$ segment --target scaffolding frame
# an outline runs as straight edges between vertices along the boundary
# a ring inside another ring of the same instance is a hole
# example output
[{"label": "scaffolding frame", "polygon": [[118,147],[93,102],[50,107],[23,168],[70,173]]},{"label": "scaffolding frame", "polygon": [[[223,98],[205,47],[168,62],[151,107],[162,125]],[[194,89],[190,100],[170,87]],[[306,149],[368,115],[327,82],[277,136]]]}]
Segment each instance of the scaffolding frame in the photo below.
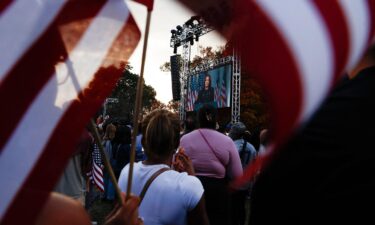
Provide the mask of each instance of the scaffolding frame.
[{"label": "scaffolding frame", "polygon": [[190,42],[186,42],[183,46],[182,60],[183,60],[182,72],[180,76],[181,89],[180,91],[181,95],[180,96],[179,113],[180,117],[180,121],[185,121],[186,117],[186,104],[188,80],[189,73],[190,61],[191,47]]},{"label": "scaffolding frame", "polygon": [[233,50],[233,54],[232,79],[232,99],[231,116],[232,124],[240,121],[240,100],[241,80],[241,59],[239,54],[237,50]]},{"label": "scaffolding frame", "polygon": [[[201,17],[197,16],[193,16],[181,26],[180,25],[176,26],[176,30],[171,30],[172,36],[170,41],[170,45],[174,50],[175,55],[178,47],[183,46],[182,58],[182,67],[180,75],[180,90],[179,113],[180,120],[183,121],[186,119],[186,105],[188,82],[189,75],[199,72],[201,69],[196,70],[194,67],[192,71],[190,69],[190,63],[191,47],[194,43],[194,39],[197,43],[199,41],[199,37],[208,33],[214,29],[205,23]],[[241,78],[241,60],[238,51],[233,50],[233,56],[229,58],[232,59],[232,74],[231,117],[231,123],[240,122],[240,100]],[[202,65],[203,70],[212,67],[212,61],[206,65]],[[216,61],[220,62],[229,60],[228,57]]]}]

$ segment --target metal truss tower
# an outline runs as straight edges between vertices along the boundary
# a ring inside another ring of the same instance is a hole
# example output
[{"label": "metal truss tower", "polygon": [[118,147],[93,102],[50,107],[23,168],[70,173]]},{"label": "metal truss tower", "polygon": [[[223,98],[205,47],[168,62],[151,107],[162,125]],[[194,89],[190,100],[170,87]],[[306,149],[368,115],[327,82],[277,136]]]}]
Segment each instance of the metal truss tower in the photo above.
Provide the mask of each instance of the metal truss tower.
[{"label": "metal truss tower", "polygon": [[239,122],[240,120],[240,104],[241,74],[241,59],[239,54],[237,50],[233,50],[233,65],[232,69],[233,69],[232,75],[233,73],[232,82],[232,105],[231,109],[232,119],[232,123]]},{"label": "metal truss tower", "polygon": [[181,87],[181,95],[179,111],[180,117],[180,121],[185,121],[186,117],[186,104],[188,80],[190,59],[191,47],[190,42],[186,42],[183,46],[182,60],[183,60],[182,72],[180,77]]},{"label": "metal truss tower", "polygon": [[[193,16],[181,26],[180,25],[176,26],[176,31],[175,29],[171,30],[172,36],[170,40],[170,45],[174,50],[175,55],[178,47],[183,46],[182,61],[182,65],[180,77],[181,88],[180,91],[180,104],[179,108],[180,120],[184,121],[186,117],[186,102],[187,98],[188,78],[190,74],[190,61],[191,47],[194,43],[199,41],[199,37],[208,33],[214,29],[205,23],[201,17],[197,16]],[[232,94],[231,117],[232,123],[240,121],[240,104],[241,64],[241,60],[238,52],[233,49],[233,59],[232,57],[220,59],[223,61],[227,61],[228,59],[232,59],[233,66],[232,79]],[[203,69],[206,67],[210,67],[210,65],[204,65]],[[199,71],[195,67],[194,71],[195,70]]]},{"label": "metal truss tower", "polygon": [[181,85],[180,107],[179,106],[180,120],[184,121],[186,117],[186,104],[188,80],[190,60],[191,47],[194,43],[199,41],[199,37],[208,33],[214,29],[205,23],[201,17],[197,16],[193,16],[181,26],[179,24],[176,28],[176,30],[171,30],[172,38],[171,36],[170,45],[174,50],[175,55],[178,47],[183,46],[182,60],[183,62],[180,78]]}]

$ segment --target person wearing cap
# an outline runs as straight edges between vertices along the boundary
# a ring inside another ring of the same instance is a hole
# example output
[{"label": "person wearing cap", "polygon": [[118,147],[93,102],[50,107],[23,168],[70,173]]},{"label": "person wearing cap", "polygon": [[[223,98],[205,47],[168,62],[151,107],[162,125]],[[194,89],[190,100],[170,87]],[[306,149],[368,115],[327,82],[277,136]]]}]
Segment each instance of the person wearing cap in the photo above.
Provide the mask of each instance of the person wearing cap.
[{"label": "person wearing cap", "polygon": [[242,122],[238,122],[234,124],[233,125],[229,132],[229,137],[233,140],[240,155],[241,163],[243,168],[245,168],[249,162],[250,162],[255,159],[256,155],[256,151],[253,145],[245,140],[244,137],[245,132],[248,132],[246,127]]},{"label": "person wearing cap", "polygon": [[[249,132],[243,122],[237,122],[232,125],[229,133],[229,137],[233,140],[236,147],[239,153],[241,161],[242,167],[245,168],[255,159],[257,153],[255,147],[244,139],[244,135]],[[245,210],[245,201],[247,196],[249,196],[252,184],[250,182],[247,186],[242,188],[242,189],[235,192],[232,197],[232,220],[233,224],[241,224],[241,225],[245,224],[246,213]]]}]

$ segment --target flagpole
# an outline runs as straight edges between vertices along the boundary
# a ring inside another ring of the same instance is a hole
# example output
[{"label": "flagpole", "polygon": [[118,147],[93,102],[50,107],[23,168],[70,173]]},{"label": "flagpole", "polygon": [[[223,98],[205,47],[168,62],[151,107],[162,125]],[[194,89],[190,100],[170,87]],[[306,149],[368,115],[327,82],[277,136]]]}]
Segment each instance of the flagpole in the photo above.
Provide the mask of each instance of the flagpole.
[{"label": "flagpole", "polygon": [[151,16],[151,10],[148,10],[147,15],[145,31],[144,43],[143,47],[141,67],[141,71],[139,79],[138,79],[136,96],[135,107],[135,111],[133,117],[133,130],[132,134],[131,147],[128,178],[126,193],[126,200],[129,198],[131,191],[133,176],[133,171],[135,158],[135,154],[136,136],[137,136],[139,127],[138,126],[138,121],[142,105],[143,88],[145,60],[146,56],[149,31]]},{"label": "flagpole", "polygon": [[117,197],[120,205],[122,205],[123,201],[123,198],[121,194],[121,190],[120,190],[112,168],[109,161],[107,156],[105,153],[99,133],[93,120],[92,118],[90,121],[90,127],[93,133],[94,138],[99,148],[104,164],[105,169],[106,169],[109,174],[111,180],[114,185]]}]

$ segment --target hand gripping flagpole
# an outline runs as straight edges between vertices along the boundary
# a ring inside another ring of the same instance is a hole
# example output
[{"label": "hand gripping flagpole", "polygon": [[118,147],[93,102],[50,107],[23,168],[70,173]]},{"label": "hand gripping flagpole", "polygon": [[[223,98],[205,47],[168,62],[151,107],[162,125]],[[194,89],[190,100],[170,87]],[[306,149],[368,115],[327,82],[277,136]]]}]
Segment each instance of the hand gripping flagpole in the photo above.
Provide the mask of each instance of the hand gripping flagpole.
[{"label": "hand gripping flagpole", "polygon": [[126,193],[126,200],[129,198],[131,190],[133,177],[133,170],[135,158],[135,150],[136,138],[138,131],[139,127],[138,126],[138,121],[142,105],[143,87],[143,82],[145,61],[147,49],[147,44],[148,40],[150,23],[151,17],[151,11],[149,7],[147,14],[144,42],[142,55],[141,70],[140,76],[138,80],[137,87],[135,106],[135,109],[133,119],[133,128],[131,144],[130,160],[129,167],[128,179]]}]

